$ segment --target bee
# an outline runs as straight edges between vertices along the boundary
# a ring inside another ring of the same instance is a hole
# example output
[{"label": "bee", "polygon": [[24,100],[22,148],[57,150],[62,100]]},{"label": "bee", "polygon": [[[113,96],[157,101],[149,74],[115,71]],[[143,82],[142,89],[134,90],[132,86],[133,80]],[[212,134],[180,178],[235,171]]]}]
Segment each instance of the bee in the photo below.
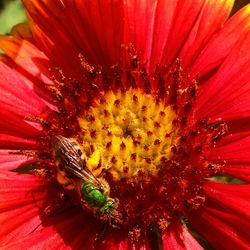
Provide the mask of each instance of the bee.
[{"label": "bee", "polygon": [[87,166],[87,158],[85,153],[81,150],[79,145],[74,141],[68,138],[59,135],[52,138],[52,149],[55,159],[56,159],[60,169],[66,174],[66,178],[70,181],[74,188],[77,192],[80,198],[82,206],[87,209],[93,212],[96,217],[105,222],[108,222],[111,226],[116,227],[121,223],[121,216],[118,211],[119,203],[118,199],[114,199],[110,197],[110,189],[109,185],[105,179],[94,176]]}]

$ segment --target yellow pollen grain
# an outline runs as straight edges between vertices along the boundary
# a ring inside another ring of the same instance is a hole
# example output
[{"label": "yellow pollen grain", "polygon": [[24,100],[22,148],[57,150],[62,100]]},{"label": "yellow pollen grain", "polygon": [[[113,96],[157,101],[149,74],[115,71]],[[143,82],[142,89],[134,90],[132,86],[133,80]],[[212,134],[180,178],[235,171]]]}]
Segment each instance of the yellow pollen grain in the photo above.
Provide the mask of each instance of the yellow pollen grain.
[{"label": "yellow pollen grain", "polygon": [[68,179],[65,172],[64,171],[60,171],[58,168],[57,173],[57,180],[59,184],[63,185],[65,189],[69,190],[73,190],[75,188],[73,183],[69,180],[71,179]]},{"label": "yellow pollen grain", "polygon": [[162,168],[162,159],[166,160],[171,159],[172,155],[171,147],[177,143],[178,133],[172,122],[176,119],[176,115],[171,106],[166,106],[162,103],[156,102],[153,96],[134,89],[123,92],[119,91],[115,92],[109,91],[103,95],[102,101],[97,100],[93,106],[89,109],[79,121],[80,126],[83,132],[80,136],[83,143],[81,146],[87,157],[87,167],[92,171],[95,176],[100,176],[103,172],[107,171],[112,174],[114,180],[118,180],[137,176],[138,172],[143,173],[147,176],[154,175]]}]

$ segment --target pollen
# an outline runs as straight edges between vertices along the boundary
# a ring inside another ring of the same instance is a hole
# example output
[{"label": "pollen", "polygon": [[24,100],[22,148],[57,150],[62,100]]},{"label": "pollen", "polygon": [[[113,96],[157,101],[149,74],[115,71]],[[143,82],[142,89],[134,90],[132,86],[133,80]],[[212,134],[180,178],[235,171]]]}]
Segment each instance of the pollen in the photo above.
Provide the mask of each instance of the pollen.
[{"label": "pollen", "polygon": [[111,91],[106,93],[91,106],[79,120],[81,130],[86,131],[79,136],[82,142],[82,150],[88,154],[87,167],[97,176],[102,173],[107,172],[112,175],[113,180],[117,181],[126,178],[136,177],[140,172],[147,176],[155,175],[162,167],[162,159],[171,159],[173,153],[171,148],[178,143],[178,129],[175,128],[174,122],[176,115],[172,107],[156,101],[153,96],[134,89],[131,89],[125,92],[119,91],[115,93]]}]

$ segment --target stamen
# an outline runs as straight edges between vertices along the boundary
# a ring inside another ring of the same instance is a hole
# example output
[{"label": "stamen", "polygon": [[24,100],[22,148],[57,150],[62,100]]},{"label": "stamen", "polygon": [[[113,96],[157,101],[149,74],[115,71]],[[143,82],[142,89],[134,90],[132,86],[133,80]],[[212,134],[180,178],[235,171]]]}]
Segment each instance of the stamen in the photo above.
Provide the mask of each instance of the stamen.
[{"label": "stamen", "polygon": [[[172,154],[171,149],[178,136],[178,129],[176,128],[174,133],[172,133],[173,126],[172,123],[176,118],[175,113],[171,107],[164,107],[164,103],[156,103],[154,97],[148,94],[144,94],[137,90],[130,89],[127,93],[119,91],[114,94],[113,92],[108,92],[97,101],[97,103],[87,111],[83,118],[79,119],[80,128],[84,131],[89,131],[89,135],[85,133],[80,135],[85,144],[98,145],[98,149],[101,153],[103,163],[101,169],[106,163],[112,154],[111,162],[114,164],[108,171],[118,180],[135,176],[139,170],[144,169],[147,175],[156,175],[155,166],[159,166],[162,164],[160,159],[162,155],[170,159]],[[133,171],[125,171],[127,175],[124,175],[124,165],[130,166],[133,162]],[[165,141],[165,133],[169,134],[169,141],[163,144],[162,141]],[[107,101],[103,103],[104,98]]]}]

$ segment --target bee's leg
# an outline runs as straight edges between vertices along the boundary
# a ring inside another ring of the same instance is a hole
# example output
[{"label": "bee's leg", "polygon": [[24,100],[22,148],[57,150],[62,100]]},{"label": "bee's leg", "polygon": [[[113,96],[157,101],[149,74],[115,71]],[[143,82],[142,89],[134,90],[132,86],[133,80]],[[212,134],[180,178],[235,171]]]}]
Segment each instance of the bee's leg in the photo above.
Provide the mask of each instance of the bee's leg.
[{"label": "bee's leg", "polygon": [[109,226],[109,223],[105,223],[101,229],[102,230],[98,233],[97,234],[96,240],[96,244],[98,244],[102,242],[104,240],[105,234]]}]

